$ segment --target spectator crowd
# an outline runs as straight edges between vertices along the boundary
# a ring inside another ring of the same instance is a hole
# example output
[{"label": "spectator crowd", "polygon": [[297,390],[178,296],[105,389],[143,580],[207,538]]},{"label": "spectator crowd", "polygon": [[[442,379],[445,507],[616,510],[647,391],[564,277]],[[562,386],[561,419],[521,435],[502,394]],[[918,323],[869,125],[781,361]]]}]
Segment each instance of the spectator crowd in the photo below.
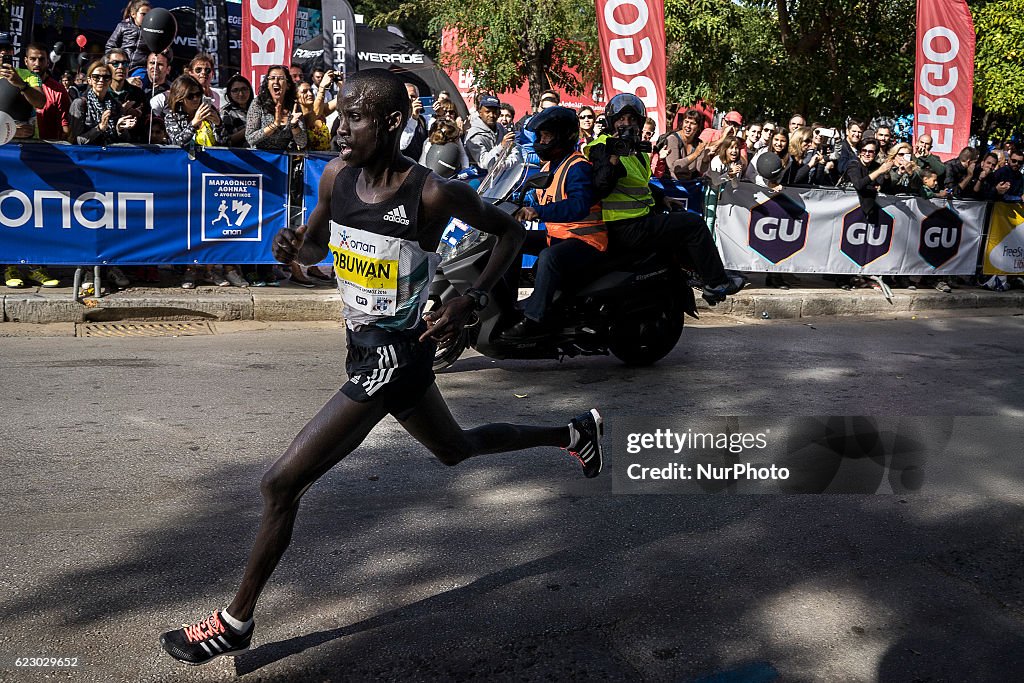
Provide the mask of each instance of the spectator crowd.
[{"label": "spectator crowd", "polygon": [[[108,41],[105,53],[78,71],[53,74],[49,46],[31,42],[23,50],[24,69],[12,67],[12,36],[0,32],[0,84],[6,80],[24,99],[9,112],[17,125],[16,138],[68,142],[75,145],[158,144],[189,148],[219,146],[301,151],[336,151],[338,73],[318,67],[307,73],[300,65],[274,65],[256,86],[240,75],[231,76],[222,87],[214,87],[215,59],[200,52],[175,76],[171,51],[150,54],[141,38],[141,24],[150,7],[148,0],[132,0]],[[754,182],[772,191],[788,186],[853,188],[866,212],[875,211],[874,198],[881,194],[992,201],[1022,201],[1024,154],[1012,140],[991,150],[967,147],[945,164],[932,151],[933,139],[925,134],[912,141],[896,139],[888,122],[847,119],[838,128],[794,113],[784,125],[772,120],[749,121],[739,111],[728,111],[715,126],[705,110],[680,107],[670,111],[670,129],[655,138],[656,123],[648,118],[642,137],[652,144],[651,174],[665,181],[704,179],[714,188],[729,180]],[[478,93],[465,120],[447,92],[424,98],[411,82],[407,87],[413,113],[401,137],[402,152],[446,178],[471,169],[484,173],[515,143],[531,155],[533,139],[526,126],[533,112],[518,113],[492,93]],[[203,282],[217,286],[275,286],[284,279],[305,287],[331,283],[334,274],[293,264],[287,271],[277,266],[195,266],[180,271],[180,286],[190,289]],[[5,266],[5,284],[9,287],[60,285],[42,266]],[[580,147],[601,135],[605,125],[601,112],[585,105],[578,110]],[[134,281],[159,281],[160,273],[150,266],[126,270],[108,267],[106,280],[122,288]],[[557,91],[542,92],[537,111],[560,103]],[[770,274],[767,286],[787,288],[794,284],[794,277]],[[836,276],[839,287],[870,286],[867,280]],[[929,283],[946,292],[951,285],[944,280]],[[92,280],[87,277],[82,294],[94,292]],[[912,287],[920,283],[894,281]]]}]

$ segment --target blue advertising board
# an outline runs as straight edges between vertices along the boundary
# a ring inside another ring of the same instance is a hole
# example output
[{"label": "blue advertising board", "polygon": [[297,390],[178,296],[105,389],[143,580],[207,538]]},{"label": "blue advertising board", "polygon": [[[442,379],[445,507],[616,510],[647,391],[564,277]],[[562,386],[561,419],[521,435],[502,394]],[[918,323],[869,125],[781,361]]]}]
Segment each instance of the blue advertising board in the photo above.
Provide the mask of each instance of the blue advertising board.
[{"label": "blue advertising board", "polygon": [[243,149],[198,149],[193,159],[184,149],[168,147],[93,147],[56,144],[0,145],[0,262],[52,265],[272,263],[270,241],[287,220],[289,156],[280,154]]}]

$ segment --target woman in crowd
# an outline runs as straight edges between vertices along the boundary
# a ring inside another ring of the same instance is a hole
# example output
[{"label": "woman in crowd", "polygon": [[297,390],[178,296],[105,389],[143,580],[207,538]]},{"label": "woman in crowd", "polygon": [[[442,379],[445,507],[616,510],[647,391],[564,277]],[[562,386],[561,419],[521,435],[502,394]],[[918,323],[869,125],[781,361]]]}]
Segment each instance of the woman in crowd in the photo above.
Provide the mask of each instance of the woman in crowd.
[{"label": "woman in crowd", "polygon": [[710,164],[710,171],[722,174],[731,179],[739,179],[743,177],[744,167],[739,138],[733,135],[723,138],[718,148],[719,152],[712,160]]},{"label": "woman in crowd", "polygon": [[778,185],[786,186],[794,184],[797,165],[790,152],[789,143],[789,134],[787,129],[778,128],[773,130],[768,139],[768,144],[754,156],[745,172],[745,178],[763,186],[768,186],[767,181],[757,173],[757,159],[769,151],[774,152],[781,160],[783,169],[776,182]]},{"label": "woman in crowd", "polygon": [[815,147],[813,129],[805,125],[796,129],[791,136],[789,144],[789,152],[795,163],[795,167],[792,185],[814,185],[825,184],[823,173],[824,165],[820,154]]},{"label": "woman in crowd", "polygon": [[328,71],[323,75],[315,94],[311,84],[303,82],[297,86],[296,96],[302,115],[308,138],[307,151],[330,151],[331,143],[331,134],[326,122],[326,116],[337,108],[337,98],[325,104],[324,97],[333,82],[333,71]]},{"label": "woman in crowd", "polygon": [[69,113],[70,125],[70,141],[76,144],[87,145],[104,145],[128,141],[130,132],[138,123],[136,117],[122,114],[121,106],[109,91],[112,75],[110,68],[100,60],[96,60],[87,67],[86,73],[89,85],[83,96],[72,102]]},{"label": "woman in crowd", "polygon": [[[308,139],[305,121],[297,97],[296,83],[291,78],[288,67],[280,64],[270,67],[263,79],[256,99],[249,108],[246,127],[246,139],[250,146],[259,149],[284,151],[290,149],[303,150],[307,148]],[[278,279],[271,265],[262,264],[248,274],[250,282],[255,286],[278,286]],[[292,281],[308,288],[316,285],[301,273],[301,267],[294,263],[291,265]]]},{"label": "woman in crowd", "polygon": [[910,194],[924,197],[922,176],[919,168],[914,160],[913,149],[909,143],[901,142],[893,146],[888,155],[888,160],[892,166],[888,174],[883,177],[882,192],[886,194]]},{"label": "woman in crowd", "polygon": [[254,97],[252,86],[247,79],[238,73],[229,79],[226,85],[226,103],[221,109],[220,115],[227,137],[228,145],[234,147],[249,147],[246,138],[246,125],[248,112]]},{"label": "woman in crowd", "polygon": [[666,144],[666,163],[672,177],[677,180],[689,180],[701,177],[710,168],[710,157],[707,144],[699,139],[705,123],[704,115],[696,109],[688,109],[682,116],[679,129],[668,137]]},{"label": "woman in crowd", "polygon": [[595,130],[596,115],[595,111],[589,106],[584,105],[578,112],[580,141],[579,148],[580,148],[592,141],[595,137],[594,128]]},{"label": "woman in crowd", "polygon": [[140,67],[145,68],[149,51],[142,37],[142,31],[141,24],[151,8],[150,0],[132,0],[124,9],[121,21],[117,25],[107,41],[105,47],[107,51],[118,48],[126,51],[129,59],[128,72]]}]

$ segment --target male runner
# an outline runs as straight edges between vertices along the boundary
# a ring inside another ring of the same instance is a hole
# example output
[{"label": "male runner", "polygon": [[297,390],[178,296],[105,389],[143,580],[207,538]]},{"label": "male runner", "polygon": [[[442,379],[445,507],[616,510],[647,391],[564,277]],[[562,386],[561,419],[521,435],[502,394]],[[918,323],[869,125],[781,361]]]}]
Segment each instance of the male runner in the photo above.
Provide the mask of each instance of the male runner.
[{"label": "male runner", "polygon": [[[473,310],[487,306],[488,292],[513,260],[525,235],[521,224],[484,202],[463,182],[445,180],[399,153],[400,136],[411,111],[404,83],[390,72],[376,69],[358,72],[346,80],[340,98],[339,156],[328,164],[320,182],[318,201],[305,227],[281,230],[273,239],[273,256],[283,263],[317,264],[331,251],[341,291],[348,338],[346,369],[350,378],[310,421],[261,480],[261,492],[265,501],[261,523],[238,591],[229,606],[196,623],[161,635],[161,645],[172,657],[188,664],[202,664],[215,657],[248,649],[254,630],[253,615],[257,600],[288,545],[300,499],[311,485],[357,447],[387,413],[394,415],[403,427],[448,466],[477,455],[545,446],[565,448],[580,460],[586,477],[596,477],[602,467],[602,419],[594,409],[561,427],[538,427],[495,423],[465,431],[456,423],[435,384],[431,367],[436,343],[447,344],[456,339]],[[498,236],[498,243],[473,289],[423,316],[428,289],[439,259],[435,252],[443,229],[452,215],[481,230]]]}]

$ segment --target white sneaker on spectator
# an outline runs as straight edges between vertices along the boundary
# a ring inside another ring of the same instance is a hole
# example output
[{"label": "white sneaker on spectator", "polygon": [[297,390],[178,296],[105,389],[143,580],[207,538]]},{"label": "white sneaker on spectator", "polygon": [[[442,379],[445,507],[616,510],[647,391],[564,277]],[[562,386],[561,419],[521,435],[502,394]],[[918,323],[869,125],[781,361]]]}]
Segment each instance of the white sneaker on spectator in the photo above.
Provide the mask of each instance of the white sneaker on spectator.
[{"label": "white sneaker on spectator", "polygon": [[117,287],[122,288],[126,287],[130,285],[130,280],[119,267],[113,266],[108,269],[108,276],[114,283]]},{"label": "white sneaker on spectator", "polygon": [[237,270],[232,269],[225,272],[224,275],[231,285],[238,287],[248,287],[249,283],[245,280]]}]

